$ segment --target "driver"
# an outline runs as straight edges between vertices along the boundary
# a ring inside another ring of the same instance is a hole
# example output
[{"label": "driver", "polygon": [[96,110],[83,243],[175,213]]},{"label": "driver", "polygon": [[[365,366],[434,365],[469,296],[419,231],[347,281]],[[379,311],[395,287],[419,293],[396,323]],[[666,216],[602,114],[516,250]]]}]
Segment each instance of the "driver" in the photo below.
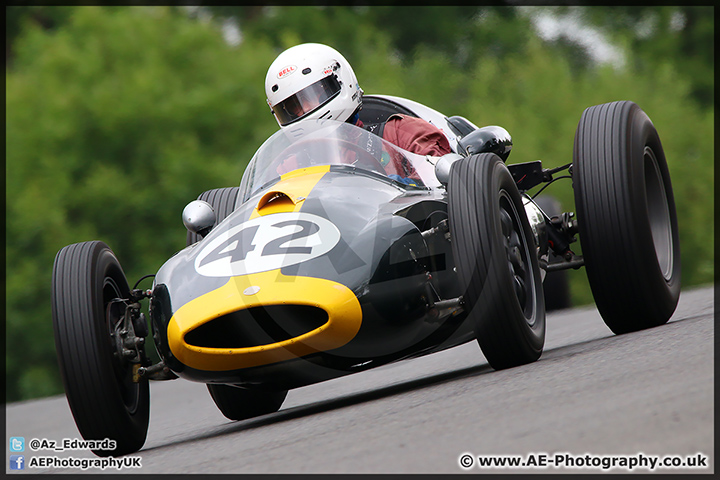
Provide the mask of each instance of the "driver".
[{"label": "driver", "polygon": [[[350,65],[341,54],[331,47],[322,44],[308,43],[291,47],[280,54],[270,66],[266,76],[265,85],[267,101],[281,128],[285,128],[307,119],[332,119],[365,128],[359,118],[363,92]],[[421,155],[441,156],[452,152],[449,142],[441,130],[423,119],[395,113],[389,117],[379,130],[382,138],[402,149]],[[404,183],[414,183],[417,173],[409,170],[407,164],[398,164],[399,160],[392,155],[383,155],[381,161],[389,176]]]}]

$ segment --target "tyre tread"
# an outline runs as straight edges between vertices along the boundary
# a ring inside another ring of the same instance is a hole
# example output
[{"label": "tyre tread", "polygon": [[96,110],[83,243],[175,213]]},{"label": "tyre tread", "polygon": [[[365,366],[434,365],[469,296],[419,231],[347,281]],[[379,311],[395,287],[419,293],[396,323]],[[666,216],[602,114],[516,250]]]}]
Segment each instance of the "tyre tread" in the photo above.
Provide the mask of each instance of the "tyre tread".
[{"label": "tyre tread", "polygon": [[[574,150],[574,185],[580,237],[588,277],[596,304],[606,324],[614,333],[625,333],[665,323],[674,310],[679,294],[679,287],[663,288],[653,268],[654,256],[647,218],[642,218],[640,211],[645,202],[642,157],[642,152],[638,153],[638,142],[646,135],[649,142],[658,135],[646,114],[633,102],[619,101],[590,107],[584,111],[577,128]],[[658,137],[655,149],[659,150],[666,171],[666,163]],[[640,272],[646,273],[646,277],[640,278]],[[676,256],[679,265],[679,251]]]}]

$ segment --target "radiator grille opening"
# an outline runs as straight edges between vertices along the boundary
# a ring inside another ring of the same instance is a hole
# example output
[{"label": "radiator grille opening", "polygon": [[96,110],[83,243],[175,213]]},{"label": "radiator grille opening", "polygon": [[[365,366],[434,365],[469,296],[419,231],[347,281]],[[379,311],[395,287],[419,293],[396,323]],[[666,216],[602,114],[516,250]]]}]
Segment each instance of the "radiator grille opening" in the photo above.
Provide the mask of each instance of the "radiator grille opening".
[{"label": "radiator grille opening", "polygon": [[302,305],[271,305],[250,308],[230,313],[206,323],[186,333],[184,339],[187,344],[200,347],[213,348],[244,348],[271,344],[290,339],[309,332],[327,323],[328,316],[326,311],[317,307]]}]

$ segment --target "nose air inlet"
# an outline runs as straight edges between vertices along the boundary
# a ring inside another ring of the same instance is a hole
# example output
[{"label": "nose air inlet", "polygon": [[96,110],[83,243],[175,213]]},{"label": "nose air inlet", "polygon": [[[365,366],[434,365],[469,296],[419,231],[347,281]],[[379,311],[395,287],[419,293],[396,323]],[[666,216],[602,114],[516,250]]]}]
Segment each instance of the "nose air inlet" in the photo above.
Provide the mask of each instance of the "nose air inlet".
[{"label": "nose air inlet", "polygon": [[361,307],[354,293],[344,285],[320,278],[285,276],[279,269],[250,275],[233,277],[224,285],[182,306],[169,321],[167,333],[169,346],[174,356],[184,364],[195,369],[209,371],[225,371],[270,364],[340,347],[349,342],[359,331],[362,320]]}]

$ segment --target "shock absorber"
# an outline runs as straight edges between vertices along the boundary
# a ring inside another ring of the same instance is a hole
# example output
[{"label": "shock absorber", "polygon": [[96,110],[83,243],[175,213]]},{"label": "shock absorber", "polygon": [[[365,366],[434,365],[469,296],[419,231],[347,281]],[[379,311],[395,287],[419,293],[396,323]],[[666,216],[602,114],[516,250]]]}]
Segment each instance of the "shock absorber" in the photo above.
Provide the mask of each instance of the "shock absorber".
[{"label": "shock absorber", "polygon": [[552,264],[548,265],[547,271],[560,270],[570,268],[576,269],[584,265],[584,259],[580,256],[575,255],[570,248],[570,244],[576,241],[576,235],[578,231],[577,222],[574,218],[574,212],[565,212],[560,215],[549,218],[547,233],[548,233],[548,243],[550,247],[556,255],[564,259],[564,262]]}]

